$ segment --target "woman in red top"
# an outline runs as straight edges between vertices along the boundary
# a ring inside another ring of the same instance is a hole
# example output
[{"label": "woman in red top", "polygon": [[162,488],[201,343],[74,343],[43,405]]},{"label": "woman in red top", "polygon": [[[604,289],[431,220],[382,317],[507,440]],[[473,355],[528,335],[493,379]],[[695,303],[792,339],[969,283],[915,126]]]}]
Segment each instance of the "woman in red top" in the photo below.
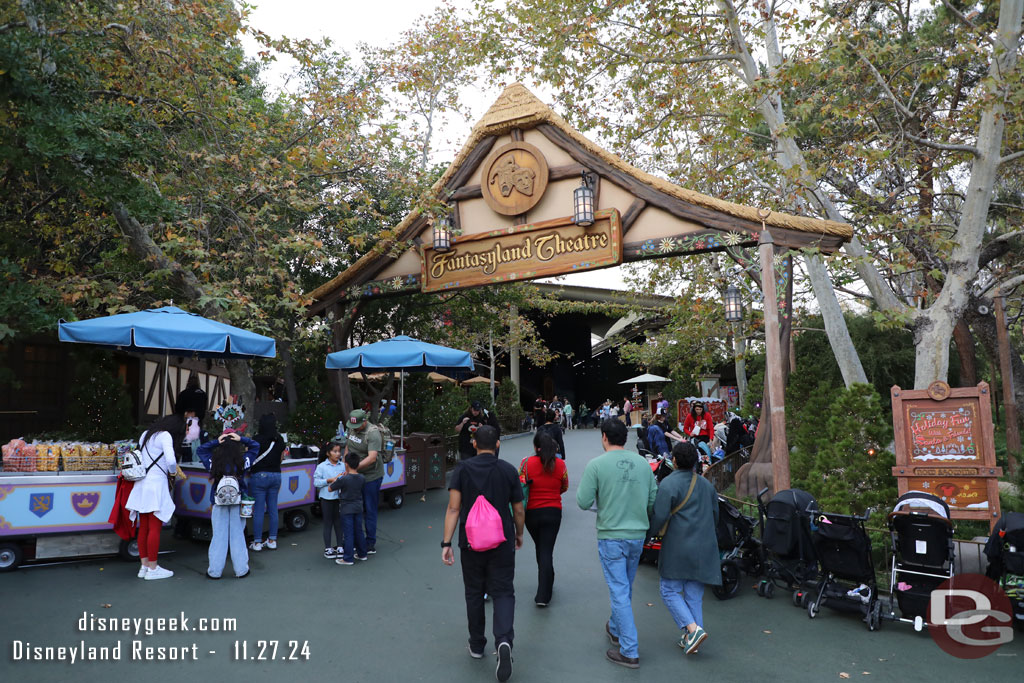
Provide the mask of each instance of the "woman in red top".
[{"label": "woman in red top", "polygon": [[525,521],[525,525],[535,545],[538,568],[538,587],[534,603],[539,607],[546,607],[551,599],[554,579],[553,550],[560,527],[562,514],[561,496],[568,488],[567,469],[564,460],[557,458],[555,441],[546,432],[538,432],[534,438],[535,455],[524,458],[520,466],[520,479],[529,485]]},{"label": "woman in red top", "polygon": [[684,431],[685,435],[695,441],[701,441],[708,444],[714,436],[714,424],[712,416],[708,413],[703,403],[695,402],[692,404],[690,413],[687,416],[684,425]]}]

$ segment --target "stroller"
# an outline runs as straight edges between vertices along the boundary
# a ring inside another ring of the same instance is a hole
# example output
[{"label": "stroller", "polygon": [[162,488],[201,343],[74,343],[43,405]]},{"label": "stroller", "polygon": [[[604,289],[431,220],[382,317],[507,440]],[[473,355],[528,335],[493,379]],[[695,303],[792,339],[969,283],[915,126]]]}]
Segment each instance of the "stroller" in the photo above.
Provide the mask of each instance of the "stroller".
[{"label": "stroller", "polygon": [[[671,460],[658,455],[641,451],[641,454],[647,458],[658,484],[674,471]],[[661,547],[661,541],[652,535],[652,530],[649,530],[644,542],[640,562],[657,565]]]},{"label": "stroller", "polygon": [[[888,518],[893,553],[891,569],[890,592],[900,609],[899,621],[913,623],[916,631],[921,631],[925,624],[931,592],[945,581],[953,577],[954,559],[953,527],[948,504],[934,495],[918,491],[910,491],[900,497]],[[888,617],[896,621],[895,605],[890,602]]]},{"label": "stroller", "polygon": [[881,604],[879,600],[875,576],[871,542],[864,525],[871,512],[863,516],[832,514],[819,514],[815,516],[815,525],[812,535],[814,546],[824,575],[812,597],[807,604],[808,617],[814,619],[824,604],[840,609],[849,609],[860,612],[869,630],[874,631],[879,629],[881,624]]},{"label": "stroller", "polygon": [[760,541],[754,536],[759,520],[743,515],[741,511],[724,498],[718,496],[719,518],[716,530],[721,558],[722,586],[712,586],[712,591],[718,599],[723,600],[736,596],[743,572],[753,577],[761,574],[761,554]]},{"label": "stroller", "polygon": [[1024,628],[1024,513],[1016,512],[1007,512],[998,521],[985,546],[984,552],[989,561],[988,576],[999,583],[1010,600],[1015,624],[1018,628]]},{"label": "stroller", "polygon": [[757,592],[759,596],[772,598],[776,586],[783,586],[792,591],[794,604],[801,607],[806,604],[807,592],[803,590],[806,584],[816,579],[818,572],[817,562],[811,538],[811,517],[819,512],[818,504],[810,493],[797,489],[788,489],[778,492],[768,503],[763,502],[767,487],[758,493],[759,520],[762,531],[761,548],[761,563],[764,578],[758,583]]}]

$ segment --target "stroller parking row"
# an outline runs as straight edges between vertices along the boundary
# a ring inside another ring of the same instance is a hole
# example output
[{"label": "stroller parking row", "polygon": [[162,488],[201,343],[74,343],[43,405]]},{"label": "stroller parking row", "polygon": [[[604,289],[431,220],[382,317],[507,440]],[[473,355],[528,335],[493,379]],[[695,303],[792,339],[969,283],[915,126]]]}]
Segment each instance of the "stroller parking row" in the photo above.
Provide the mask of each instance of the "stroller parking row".
[{"label": "stroller parking row", "polygon": [[[871,511],[859,516],[822,511],[811,493],[798,489],[783,490],[768,499],[766,488],[757,495],[757,517],[747,516],[727,499],[719,495],[718,543],[721,555],[722,585],[713,587],[713,595],[724,600],[737,596],[745,576],[756,580],[757,595],[771,599],[777,591],[787,591],[794,605],[805,610],[810,619],[821,617],[823,608],[856,614],[870,631],[878,631],[885,621],[908,624],[920,632],[927,624],[931,592],[957,575],[957,549],[949,507],[941,498],[925,492],[911,491],[901,496],[886,518],[889,551],[887,596],[876,569],[876,552],[867,525]],[[998,523],[985,547],[989,578],[997,582],[1010,599],[1015,627],[1024,629],[1024,513],[1007,512]],[[655,541],[645,545],[644,560],[656,564],[658,549]]]}]

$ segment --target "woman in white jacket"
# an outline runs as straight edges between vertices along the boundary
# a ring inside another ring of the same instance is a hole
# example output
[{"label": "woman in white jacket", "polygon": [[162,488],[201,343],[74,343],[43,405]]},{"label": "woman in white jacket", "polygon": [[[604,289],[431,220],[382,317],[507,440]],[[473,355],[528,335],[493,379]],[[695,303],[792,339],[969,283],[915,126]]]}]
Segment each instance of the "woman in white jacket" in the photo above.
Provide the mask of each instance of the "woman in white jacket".
[{"label": "woman in white jacket", "polygon": [[157,421],[139,439],[143,465],[147,468],[146,476],[135,483],[125,505],[133,521],[138,521],[138,546],[141,562],[138,577],[149,581],[173,577],[173,572],[157,565],[161,527],[170,520],[176,508],[168,484],[168,475],[174,473],[177,467],[174,445],[182,442],[187,427],[181,415],[173,414],[164,417]]}]

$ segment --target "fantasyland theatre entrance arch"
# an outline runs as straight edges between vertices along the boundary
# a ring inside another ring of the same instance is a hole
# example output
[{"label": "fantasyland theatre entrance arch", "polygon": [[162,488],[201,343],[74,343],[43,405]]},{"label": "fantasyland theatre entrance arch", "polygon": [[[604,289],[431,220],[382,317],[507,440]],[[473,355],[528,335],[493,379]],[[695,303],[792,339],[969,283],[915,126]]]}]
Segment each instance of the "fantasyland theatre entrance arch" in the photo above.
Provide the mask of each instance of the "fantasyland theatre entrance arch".
[{"label": "fantasyland theatre entrance arch", "polygon": [[[751,461],[737,476],[737,489],[741,496],[773,483],[776,490],[789,487],[788,448],[785,436],[783,388],[788,374],[791,322],[793,250],[811,248],[831,253],[852,237],[852,227],[836,222],[758,210],[691,191],[637,169],[588,140],[519,83],[508,87],[472,130],[468,141],[430,192],[437,201],[448,206],[456,239],[446,252],[434,248],[432,215],[414,210],[394,230],[392,236],[311,294],[310,315],[333,315],[337,350],[354,323],[355,302],[372,297],[444,291],[609,267],[619,263],[722,250],[760,278],[765,299],[765,325],[768,369],[761,424]],[[586,226],[574,222],[574,194],[583,176],[593,192],[594,221]],[[332,370],[338,396],[348,396],[347,374]]]}]

